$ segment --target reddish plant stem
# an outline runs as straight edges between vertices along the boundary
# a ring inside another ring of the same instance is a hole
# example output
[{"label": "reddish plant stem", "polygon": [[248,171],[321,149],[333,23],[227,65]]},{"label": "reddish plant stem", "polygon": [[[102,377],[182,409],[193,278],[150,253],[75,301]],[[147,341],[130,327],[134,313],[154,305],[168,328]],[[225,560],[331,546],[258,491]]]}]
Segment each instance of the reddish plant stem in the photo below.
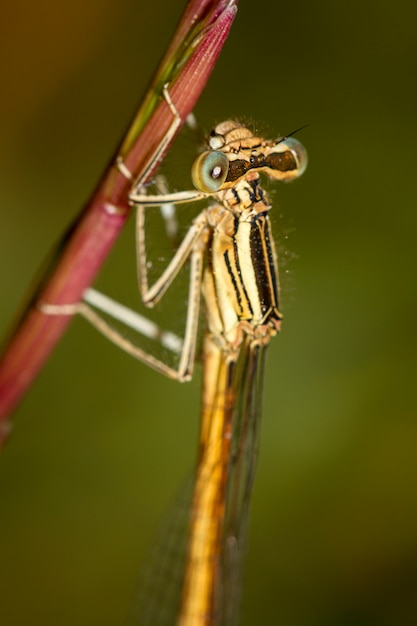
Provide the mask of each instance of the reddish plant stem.
[{"label": "reddish plant stem", "polygon": [[[70,321],[71,315],[62,316],[44,315],[38,306],[43,303],[64,305],[78,303],[87,287],[91,284],[117,238],[130,212],[128,197],[131,184],[120,172],[113,161],[83,212],[71,234],[44,288],[40,291],[11,339],[0,364],[0,447],[6,438],[11,427],[6,420],[36,376]],[[206,0],[195,0],[190,2],[178,27],[169,49],[174,51],[197,19],[205,19],[204,30],[193,44],[193,52],[171,82],[171,75],[163,72],[167,65],[168,54],[164,57],[157,75],[159,80],[166,75],[170,78],[169,93],[182,120],[192,111],[221,51],[236,13],[236,3],[217,2]],[[136,138],[129,135],[129,149],[123,153],[124,162],[135,177],[139,175],[166,134],[174,117],[165,100],[161,99],[142,131]],[[149,175],[153,175],[157,163]]]}]

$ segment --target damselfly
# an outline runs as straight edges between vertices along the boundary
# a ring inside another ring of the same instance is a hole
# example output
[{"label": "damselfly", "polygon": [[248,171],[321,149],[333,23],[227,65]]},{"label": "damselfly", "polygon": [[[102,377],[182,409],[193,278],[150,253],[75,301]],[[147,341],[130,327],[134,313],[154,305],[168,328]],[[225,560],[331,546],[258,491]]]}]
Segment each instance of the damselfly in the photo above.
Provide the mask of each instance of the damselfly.
[{"label": "damselfly", "polygon": [[[180,626],[210,626],[233,623],[235,616],[239,572],[257,451],[264,361],[269,340],[280,330],[278,267],[269,219],[270,203],[260,184],[260,173],[265,173],[270,179],[288,181],[302,175],[307,163],[305,149],[292,136],[270,141],[262,139],[237,122],[227,121],[216,126],[209,138],[209,149],[198,156],[192,167],[192,178],[197,191],[151,196],[145,194],[140,181],[132,181],[130,200],[137,208],[137,244],[139,284],[144,303],[151,307],[157,304],[186,262],[190,261],[190,282],[184,340],[162,332],[139,316],[93,290],[89,290],[77,310],[112,341],[161,373],[181,381],[191,378],[195,357],[201,293],[204,301],[205,325],[203,357],[204,372],[199,451],[189,522],[187,552],[176,622]],[[214,201],[196,217],[170,263],[153,286],[148,285],[145,237],[145,206],[187,202],[209,198]],[[157,338],[174,351],[181,352],[177,370],[142,350],[125,338],[97,313],[98,309],[149,336]],[[44,305],[43,310],[49,314],[69,313],[64,308]],[[130,174],[120,161],[119,168],[128,178]],[[165,94],[176,118],[175,107]]]}]

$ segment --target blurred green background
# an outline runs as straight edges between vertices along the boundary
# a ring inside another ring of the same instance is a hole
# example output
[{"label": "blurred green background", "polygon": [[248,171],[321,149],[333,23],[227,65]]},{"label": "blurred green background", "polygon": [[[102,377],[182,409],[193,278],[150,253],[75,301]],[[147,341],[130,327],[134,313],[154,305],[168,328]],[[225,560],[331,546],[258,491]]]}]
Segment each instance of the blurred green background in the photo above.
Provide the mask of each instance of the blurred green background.
[{"label": "blurred green background", "polygon": [[[282,292],[285,318],[282,334],[271,345],[266,383],[261,451],[253,501],[241,625],[280,624],[295,626],[410,626],[417,623],[417,547],[416,264],[417,258],[416,145],[417,116],[415,7],[411,2],[289,3],[242,1],[229,41],[195,111],[203,130],[228,117],[256,121],[274,136],[310,124],[299,136],[308,149],[310,162],[303,180],[275,190],[277,238],[284,243],[286,258]],[[76,320],[15,414],[15,431],[0,460],[0,623],[5,626],[120,626],[130,607],[140,567],[158,524],[194,460],[198,422],[200,371],[188,386],[168,381],[116,350],[82,321]],[[0,28],[1,97],[0,102],[0,240],[1,330],[5,337],[45,257],[89,195],[134,112],[182,10],[182,2],[118,0],[57,2],[21,0],[3,4]],[[124,287],[124,264],[111,269],[109,290],[118,285],[134,294],[135,284]],[[123,245],[134,248],[130,235]]]}]

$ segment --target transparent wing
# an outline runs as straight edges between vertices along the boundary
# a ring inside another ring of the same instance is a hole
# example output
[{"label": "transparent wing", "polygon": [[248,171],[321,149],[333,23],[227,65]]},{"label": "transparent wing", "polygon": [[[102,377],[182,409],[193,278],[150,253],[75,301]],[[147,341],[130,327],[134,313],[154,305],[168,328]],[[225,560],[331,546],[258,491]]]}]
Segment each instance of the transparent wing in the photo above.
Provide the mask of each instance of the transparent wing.
[{"label": "transparent wing", "polygon": [[148,556],[141,571],[135,596],[131,611],[126,622],[126,626],[174,626],[177,621],[177,617],[180,610],[181,594],[187,550],[188,527],[190,508],[193,490],[193,475],[190,475],[177,497],[157,533]]},{"label": "transparent wing", "polygon": [[218,596],[219,610],[221,626],[234,626],[237,622],[240,600],[242,567],[246,551],[246,544],[251,498],[259,448],[264,374],[267,346],[262,347],[256,346],[245,349],[238,360],[234,383],[236,391],[236,403],[232,419],[232,442],[226,498],[226,511],[223,541],[221,581]]},{"label": "transparent wing", "polygon": [[[173,626],[179,624],[218,626],[231,626],[237,623],[239,606],[242,563],[244,558],[251,497],[259,444],[263,372],[267,348],[254,347],[247,343],[236,362],[225,364],[223,357],[219,360],[220,370],[214,377],[217,396],[209,406],[205,405],[200,443],[200,452],[196,469],[182,491],[157,540],[141,578],[138,600],[126,626]],[[193,583],[206,565],[209,570],[210,586],[206,593],[210,596],[210,613],[203,618],[185,615],[184,605],[187,586],[198,594],[203,590]],[[215,450],[222,450],[215,463],[205,464],[203,446],[209,455]],[[207,563],[197,562],[193,544],[201,542],[196,554],[207,553]],[[223,446],[225,431],[231,427],[230,445]],[[213,493],[212,506],[207,506],[207,493]],[[212,428],[217,419],[221,421],[221,428]],[[202,518],[203,526],[197,524]]]}]

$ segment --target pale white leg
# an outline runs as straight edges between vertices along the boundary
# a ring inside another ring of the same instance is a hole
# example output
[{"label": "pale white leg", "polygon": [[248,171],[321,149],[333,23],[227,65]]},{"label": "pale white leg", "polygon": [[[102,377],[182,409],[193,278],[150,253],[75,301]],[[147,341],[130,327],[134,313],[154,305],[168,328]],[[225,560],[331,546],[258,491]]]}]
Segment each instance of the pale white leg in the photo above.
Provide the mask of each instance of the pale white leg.
[{"label": "pale white leg", "polygon": [[184,344],[179,365],[179,372],[183,372],[186,380],[192,377],[195,359],[195,353],[198,333],[202,278],[204,258],[204,248],[201,246],[198,250],[194,251],[191,257],[190,270],[190,279],[186,323],[184,337]]},{"label": "pale white leg", "polygon": [[207,226],[207,221],[206,212],[204,211],[195,219],[171,261],[158,280],[149,288],[146,269],[147,261],[146,256],[145,233],[145,207],[139,205],[137,209],[136,235],[137,251],[138,273],[139,286],[144,304],[149,307],[153,306],[159,301],[173,281],[183,266],[197,242],[201,237],[204,230]]},{"label": "pale white leg", "polygon": [[[163,86],[163,95],[173,115],[173,120],[166,134],[159,145],[149,159],[139,178],[133,181],[133,176],[123,161],[123,157],[117,157],[116,162],[118,169],[128,180],[132,181],[132,189],[129,198],[131,202],[157,206],[167,203],[179,203],[192,201],[207,197],[206,195],[195,190],[164,195],[165,196],[147,196],[144,192],[144,183],[147,179],[150,171],[156,162],[160,160],[167,146],[171,141],[182,122],[181,117],[171,98],[168,88],[168,82]],[[196,126],[196,121],[194,116],[191,112],[187,118],[186,123],[194,130]]]},{"label": "pale white leg", "polygon": [[[125,351],[154,369],[170,378],[180,381],[186,381],[191,379],[193,370],[198,329],[204,246],[200,245],[191,253],[190,264],[190,281],[188,303],[184,338],[181,348],[181,356],[177,370],[149,354],[128,340],[108,323],[87,304],[83,302],[79,305],[78,312],[82,315],[98,330],[107,338]],[[128,326],[138,329],[136,314],[128,309],[124,312],[116,302],[116,310],[112,302],[109,308],[102,300],[100,306],[101,310],[110,315],[116,312],[117,318]],[[156,325],[151,324],[150,329],[143,333],[159,340],[164,345],[177,352],[179,339],[174,334],[163,331],[158,331]],[[87,299],[91,302],[97,300],[95,295],[87,292]],[[145,330],[142,316],[138,316],[140,320],[140,333]],[[133,318],[133,327],[130,323]]]},{"label": "pale white leg", "polygon": [[149,206],[160,206],[164,204],[177,204],[193,202],[210,197],[210,195],[194,190],[177,192],[159,195],[148,195],[144,193],[136,192],[132,192],[129,196],[130,201],[134,204]]},{"label": "pale white leg", "polygon": [[95,309],[100,310],[132,329],[146,337],[159,342],[164,347],[177,354],[181,354],[183,347],[183,340],[172,332],[168,331],[164,331],[156,324],[147,318],[123,305],[95,289],[89,288],[83,293],[83,300],[88,304]]},{"label": "pale white leg", "polygon": [[167,236],[173,241],[178,236],[178,222],[176,216],[176,205],[179,204],[192,202],[207,198],[207,195],[195,190],[181,192],[169,193],[165,176],[159,173],[155,178],[155,184],[158,189],[158,195],[138,194],[129,194],[130,202],[137,205],[152,206],[159,206],[162,218],[164,219]]},{"label": "pale white leg", "polygon": [[[160,205],[160,212],[165,224],[166,233],[168,238],[172,241],[175,241],[178,236],[178,224],[176,206],[176,202],[162,202]],[[155,184],[160,194],[165,197],[169,195],[169,189],[164,175],[159,173],[155,177]],[[193,113],[191,113],[187,116],[185,124],[196,134],[198,127],[196,119]],[[194,192],[190,192],[194,196]]]},{"label": "pale white leg", "polygon": [[[160,207],[160,212],[164,221],[167,237],[173,242],[178,238],[178,222],[176,208],[174,203],[162,203]],[[167,195],[169,191],[165,176],[161,174],[157,174],[155,178],[155,185],[162,195]]]},{"label": "pale white leg", "polygon": [[[137,212],[137,237],[139,280],[142,296],[145,304],[152,306],[157,303],[171,284],[186,261],[190,256],[190,280],[188,304],[184,338],[181,348],[181,340],[173,334],[161,331],[155,325],[136,313],[94,290],[88,289],[85,294],[85,301],[78,304],[56,305],[42,303],[38,308],[44,313],[50,315],[71,315],[78,313],[84,317],[98,330],[111,341],[125,351],[159,372],[171,378],[181,381],[190,380],[193,370],[198,324],[203,261],[205,242],[204,231],[207,227],[207,214],[204,210],[194,221],[170,263],[156,283],[149,290],[146,271],[146,253],[144,237],[144,207],[139,204]],[[157,359],[129,341],[116,329],[96,312],[94,308],[98,309],[129,327],[148,337],[157,339],[166,347],[181,354],[178,370]]]},{"label": "pale white leg", "polygon": [[[159,330],[157,326],[148,320],[94,290],[89,289],[86,293],[86,302],[72,305],[61,305],[39,304],[39,310],[48,315],[71,315],[78,313],[86,319],[110,341],[129,354],[165,376],[183,382],[191,379],[193,370],[198,327],[201,283],[203,262],[203,249],[198,248],[191,254],[190,284],[187,315],[183,342],[174,334]],[[105,313],[121,321],[127,326],[153,339],[159,340],[163,345],[173,351],[181,353],[178,369],[174,369],[137,346],[125,337],[101,316],[94,309],[89,303],[99,307]]]},{"label": "pale white leg", "polygon": [[163,95],[173,115],[173,119],[166,133],[152,155],[149,158],[137,179],[133,181],[133,176],[132,174],[125,164],[122,157],[120,156],[116,158],[116,164],[120,172],[129,180],[133,182],[132,189],[133,193],[139,193],[139,191],[143,189],[143,183],[148,179],[150,171],[151,171],[156,163],[162,158],[163,154],[182,123],[181,117],[171,98],[168,88],[168,83],[166,83],[163,88]]},{"label": "pale white leg", "polygon": [[[54,305],[43,303],[38,308],[47,315],[71,315],[78,313],[87,319],[92,325],[117,346],[159,372],[171,378],[181,381],[190,380],[193,369],[198,326],[204,247],[203,232],[207,225],[205,210],[197,217],[167,268],[152,287],[148,288],[146,269],[146,256],[144,230],[144,205],[159,205],[194,201],[207,196],[196,191],[151,196],[141,193],[143,181],[147,178],[149,171],[161,156],[181,123],[181,119],[170,97],[166,84],[163,94],[173,114],[174,119],[165,137],[149,160],[139,179],[133,183],[130,201],[139,204],[137,212],[137,235],[139,284],[144,302],[148,307],[156,304],[171,284],[186,261],[190,256],[190,282],[187,315],[183,342],[174,334],[160,330],[154,323],[93,289],[87,289],[84,295],[84,301],[78,304]],[[147,337],[157,340],[168,349],[181,354],[178,370],[155,358],[128,340],[94,310],[98,309]],[[133,181],[133,177],[121,158],[117,158],[117,165],[121,173],[129,180]]]}]

